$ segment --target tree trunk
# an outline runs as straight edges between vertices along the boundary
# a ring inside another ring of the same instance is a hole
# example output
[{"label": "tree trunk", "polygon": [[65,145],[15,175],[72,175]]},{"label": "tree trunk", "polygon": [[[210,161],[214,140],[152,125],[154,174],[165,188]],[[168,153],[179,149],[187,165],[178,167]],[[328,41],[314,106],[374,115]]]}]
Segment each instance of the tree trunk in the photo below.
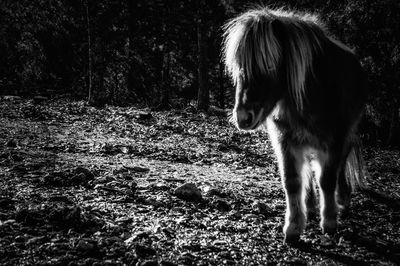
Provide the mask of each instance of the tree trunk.
[{"label": "tree trunk", "polygon": [[138,21],[138,17],[140,13],[140,8],[138,4],[138,1],[134,0],[127,0],[128,6],[128,14],[129,12],[128,21],[129,47],[128,59],[129,61],[129,68],[128,72],[127,83],[128,91],[134,94],[136,99],[140,99],[145,96],[144,87],[141,83],[139,78],[140,72],[140,66],[135,57],[134,51],[138,49],[138,44],[136,39],[138,35],[139,30],[139,26],[137,22]]},{"label": "tree trunk", "polygon": [[197,50],[198,56],[198,95],[197,108],[203,111],[207,111],[209,106],[209,90],[207,84],[207,74],[206,57],[205,53],[206,47],[205,35],[204,30],[203,11],[205,7],[205,0],[198,0],[197,21],[197,44],[198,52]]},{"label": "tree trunk", "polygon": [[98,82],[95,82],[96,86],[97,95],[96,96],[96,102],[100,101],[100,104],[104,104],[112,99],[112,98],[109,97],[107,89],[105,83],[106,68],[105,49],[106,44],[101,41],[97,43],[99,47],[98,51],[96,51],[96,55],[99,65],[96,72],[97,74]]},{"label": "tree trunk", "polygon": [[161,92],[160,107],[163,109],[169,109],[170,107],[170,96],[169,91],[170,89],[169,84],[170,62],[171,56],[169,51],[165,51],[163,57],[163,63],[161,77]]},{"label": "tree trunk", "polygon": [[158,82],[157,83],[158,90],[157,95],[159,96],[157,109],[162,110],[167,110],[171,108],[170,101],[170,67],[171,55],[169,38],[167,30],[168,26],[167,23],[167,19],[170,13],[169,6],[161,2],[160,7],[162,11],[160,15],[161,16],[159,38],[157,41],[159,45],[158,46],[159,53],[156,53],[156,66]]},{"label": "tree trunk", "polygon": [[93,104],[94,102],[93,92],[92,87],[92,60],[91,41],[91,36],[90,21],[88,1],[86,0],[85,3],[86,15],[87,31],[88,51],[88,96],[88,100],[87,100],[89,104]]},{"label": "tree trunk", "polygon": [[400,108],[398,105],[396,100],[393,100],[391,106],[391,115],[387,139],[386,140],[386,145],[391,145],[396,146],[400,145],[400,138],[397,133],[400,131],[399,118],[400,120]]}]

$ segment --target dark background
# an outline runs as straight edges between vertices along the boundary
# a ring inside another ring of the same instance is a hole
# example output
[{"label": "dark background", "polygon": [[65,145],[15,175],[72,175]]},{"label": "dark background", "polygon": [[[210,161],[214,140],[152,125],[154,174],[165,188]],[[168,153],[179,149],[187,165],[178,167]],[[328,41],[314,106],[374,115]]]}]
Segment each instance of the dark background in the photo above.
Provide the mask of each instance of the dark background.
[{"label": "dark background", "polygon": [[[71,0],[67,1],[45,0],[1,0],[0,5],[0,95],[63,97],[88,101],[92,105],[102,106],[106,104],[121,105],[141,104],[160,109],[183,108],[194,99],[198,109],[207,110],[210,105],[225,108],[231,107],[233,90],[230,81],[225,75],[221,59],[221,27],[227,20],[250,7],[255,2],[239,0],[179,0],[173,1],[151,0],[144,1],[96,0]],[[254,4],[267,4],[273,7],[285,7],[318,13],[333,34],[356,52],[369,77],[371,91],[362,128],[363,141],[369,144],[376,144],[394,147],[400,143],[400,67],[400,2],[396,0],[337,0],[333,1],[304,0],[300,1],[259,1]]]}]

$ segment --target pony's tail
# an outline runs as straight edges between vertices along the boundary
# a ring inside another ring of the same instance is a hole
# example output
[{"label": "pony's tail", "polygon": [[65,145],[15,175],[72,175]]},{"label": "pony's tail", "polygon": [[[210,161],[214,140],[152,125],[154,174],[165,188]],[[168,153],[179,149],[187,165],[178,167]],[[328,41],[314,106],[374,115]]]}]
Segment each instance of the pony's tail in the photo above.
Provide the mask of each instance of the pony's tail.
[{"label": "pony's tail", "polygon": [[366,176],[364,160],[363,160],[361,152],[361,147],[359,141],[357,140],[352,147],[347,158],[346,165],[346,175],[347,181],[350,186],[352,191],[353,191],[358,188],[362,190],[367,188],[366,181]]}]

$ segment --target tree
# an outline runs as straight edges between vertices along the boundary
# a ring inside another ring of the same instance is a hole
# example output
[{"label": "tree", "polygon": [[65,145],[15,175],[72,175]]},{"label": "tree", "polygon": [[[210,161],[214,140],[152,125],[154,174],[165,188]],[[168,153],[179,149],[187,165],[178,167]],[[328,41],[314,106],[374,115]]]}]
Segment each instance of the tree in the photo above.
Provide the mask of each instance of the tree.
[{"label": "tree", "polygon": [[197,108],[203,111],[207,111],[209,106],[209,90],[207,82],[207,61],[205,52],[207,48],[206,45],[206,36],[204,32],[205,24],[203,17],[205,6],[205,0],[198,0],[197,21],[197,45],[198,67],[198,93]]},{"label": "tree", "polygon": [[158,76],[159,82],[157,83],[160,93],[159,103],[157,109],[167,110],[171,108],[170,101],[170,79],[171,57],[171,37],[168,32],[170,16],[170,4],[165,4],[163,1],[158,4],[159,9],[161,9],[160,31],[159,36],[156,41],[158,44],[157,50],[159,51],[157,55],[159,59],[154,61],[158,62],[158,66],[155,67],[159,75]]},{"label": "tree", "polygon": [[89,104],[93,104],[94,103],[92,81],[92,59],[91,40],[91,27],[90,23],[89,6],[88,1],[86,0],[84,4],[85,5],[86,15],[87,34],[88,58],[88,78],[87,76],[88,84],[88,100],[87,100]]},{"label": "tree", "polygon": [[140,77],[142,71],[141,67],[141,62],[136,53],[138,49],[138,34],[140,31],[140,22],[139,18],[140,16],[140,12],[143,10],[141,1],[133,0],[127,0],[128,14],[128,25],[129,47],[129,56],[128,54],[129,62],[129,68],[127,80],[128,84],[128,90],[135,94],[138,100],[145,98],[144,84],[141,82]]}]

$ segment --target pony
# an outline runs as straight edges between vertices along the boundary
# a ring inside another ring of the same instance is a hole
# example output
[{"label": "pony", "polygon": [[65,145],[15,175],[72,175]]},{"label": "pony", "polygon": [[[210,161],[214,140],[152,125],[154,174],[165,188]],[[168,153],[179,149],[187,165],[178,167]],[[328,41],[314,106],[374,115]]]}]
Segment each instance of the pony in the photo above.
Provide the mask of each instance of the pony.
[{"label": "pony", "polygon": [[334,234],[337,229],[337,215],[348,212],[351,193],[358,186],[364,187],[365,177],[359,142],[357,135],[357,127],[362,116],[367,96],[367,83],[365,74],[358,59],[352,50],[334,38],[316,15],[281,9],[270,9],[262,7],[250,10],[230,20],[224,27],[222,54],[226,69],[236,88],[235,95],[235,103],[231,119],[240,130],[267,129],[270,141],[277,157],[280,175],[285,192],[286,204],[285,223],[283,229],[285,243],[297,243],[306,226],[307,214],[312,214],[316,204],[316,193],[313,179],[317,180],[319,191],[320,225],[323,233]]}]

